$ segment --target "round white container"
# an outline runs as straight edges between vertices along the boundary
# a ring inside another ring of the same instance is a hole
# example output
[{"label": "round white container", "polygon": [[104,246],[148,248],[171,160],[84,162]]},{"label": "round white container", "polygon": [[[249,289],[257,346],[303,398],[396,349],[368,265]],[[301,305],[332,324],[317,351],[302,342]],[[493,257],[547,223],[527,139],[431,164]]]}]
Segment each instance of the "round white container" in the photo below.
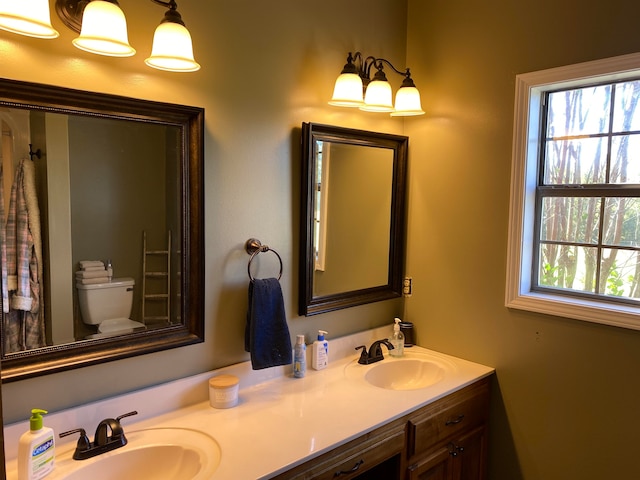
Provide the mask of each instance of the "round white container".
[{"label": "round white container", "polygon": [[233,375],[223,374],[211,378],[209,381],[209,393],[210,405],[214,408],[230,408],[236,406],[238,402],[239,378]]}]

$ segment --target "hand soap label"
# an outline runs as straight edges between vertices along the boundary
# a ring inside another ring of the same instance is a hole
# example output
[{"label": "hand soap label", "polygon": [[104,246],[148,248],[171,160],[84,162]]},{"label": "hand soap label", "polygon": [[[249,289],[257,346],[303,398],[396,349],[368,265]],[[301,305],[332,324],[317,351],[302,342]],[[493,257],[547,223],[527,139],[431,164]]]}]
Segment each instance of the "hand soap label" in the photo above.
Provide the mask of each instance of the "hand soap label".
[{"label": "hand soap label", "polygon": [[54,440],[52,435],[42,443],[38,445],[33,449],[32,456],[32,479],[38,479],[42,478],[46,475],[53,469],[54,460],[54,456],[51,451],[54,446]]}]

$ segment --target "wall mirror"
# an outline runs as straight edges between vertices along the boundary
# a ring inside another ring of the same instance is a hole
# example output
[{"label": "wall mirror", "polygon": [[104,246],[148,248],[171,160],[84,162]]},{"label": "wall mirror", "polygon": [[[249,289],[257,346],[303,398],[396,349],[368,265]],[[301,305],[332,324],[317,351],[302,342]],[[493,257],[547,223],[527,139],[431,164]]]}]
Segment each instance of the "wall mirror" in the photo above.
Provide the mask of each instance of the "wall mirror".
[{"label": "wall mirror", "polygon": [[311,123],[302,123],[303,200],[301,221],[300,280],[299,311],[301,315],[311,315],[401,296],[404,265],[406,181],[408,137]]},{"label": "wall mirror", "polygon": [[0,123],[2,127],[0,199],[0,250],[2,269],[2,322],[0,330],[2,342],[2,378],[5,382],[200,342],[204,339],[203,297],[204,272],[203,159],[204,109],[0,79]]}]

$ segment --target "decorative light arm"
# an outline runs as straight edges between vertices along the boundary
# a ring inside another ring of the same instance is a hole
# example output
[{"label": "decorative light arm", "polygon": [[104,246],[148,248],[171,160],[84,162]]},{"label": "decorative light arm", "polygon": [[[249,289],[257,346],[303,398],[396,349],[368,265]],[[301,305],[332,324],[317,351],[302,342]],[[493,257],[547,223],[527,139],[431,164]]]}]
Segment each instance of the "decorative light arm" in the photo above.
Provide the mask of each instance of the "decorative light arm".
[{"label": "decorative light arm", "polygon": [[162,23],[168,22],[175,23],[186,26],[180,14],[177,10],[177,4],[175,0],[164,1],[160,0],[150,0],[154,3],[168,8],[167,13],[166,11]]}]

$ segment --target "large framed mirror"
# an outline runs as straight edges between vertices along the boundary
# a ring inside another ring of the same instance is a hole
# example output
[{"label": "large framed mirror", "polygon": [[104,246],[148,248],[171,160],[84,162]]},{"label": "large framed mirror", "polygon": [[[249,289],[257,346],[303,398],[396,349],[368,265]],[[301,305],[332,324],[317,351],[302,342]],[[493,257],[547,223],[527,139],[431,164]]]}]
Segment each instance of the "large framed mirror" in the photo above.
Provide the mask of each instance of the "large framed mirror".
[{"label": "large framed mirror", "polygon": [[405,232],[405,209],[408,138],[404,136],[366,131],[312,123],[302,123],[302,190],[299,313],[303,315],[312,315],[368,303],[400,297],[403,283]]},{"label": "large framed mirror", "polygon": [[0,331],[2,350],[2,382],[10,381],[201,342],[204,338],[204,234],[203,191],[204,109],[9,80],[0,80],[0,123],[2,127],[0,197],[0,250],[2,269],[2,321]]}]

